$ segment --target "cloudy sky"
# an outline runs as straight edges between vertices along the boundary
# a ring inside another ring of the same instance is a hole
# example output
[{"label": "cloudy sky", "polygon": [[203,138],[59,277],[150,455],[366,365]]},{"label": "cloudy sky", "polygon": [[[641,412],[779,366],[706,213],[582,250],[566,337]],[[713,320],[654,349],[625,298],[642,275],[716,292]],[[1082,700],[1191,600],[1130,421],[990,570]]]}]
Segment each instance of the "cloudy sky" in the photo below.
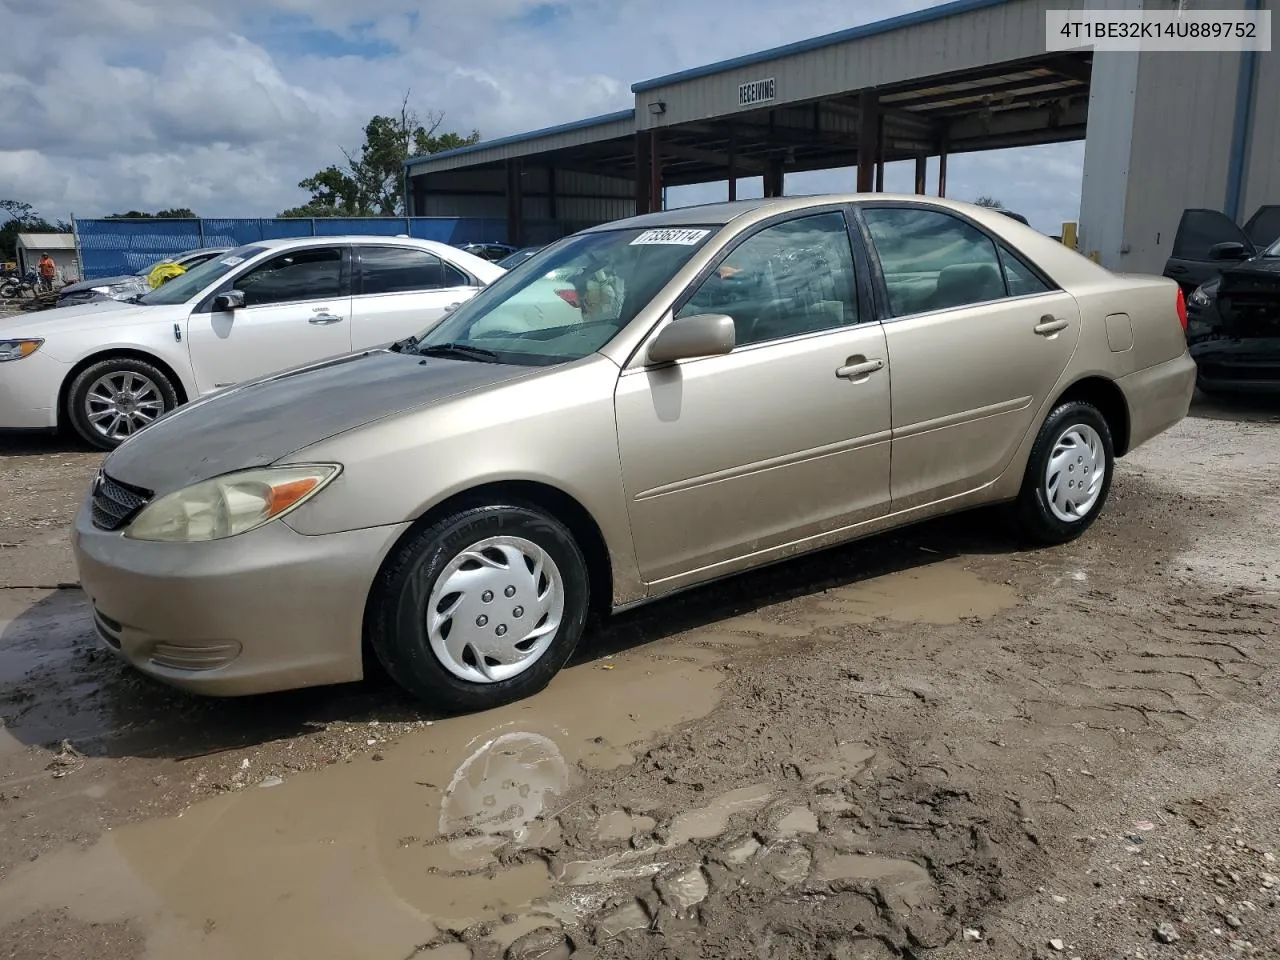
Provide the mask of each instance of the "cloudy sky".
[{"label": "cloudy sky", "polygon": [[[111,0],[0,0],[6,54],[0,60],[0,196],[27,200],[47,217],[98,216],[123,210],[189,206],[202,216],[269,216],[308,199],[296,182],[340,157],[339,146],[358,147],[361,127],[373,113],[394,111],[407,88],[417,109],[446,112],[445,127],[497,137],[632,106],[631,82],[931,5],[930,0],[791,0],[784,18],[777,0],[471,0]],[[992,194],[1045,230],[1077,216],[1083,144],[951,158],[948,194],[965,199]],[[852,170],[788,177],[790,194],[852,188]],[[723,185],[672,191],[672,204],[725,196]],[[911,190],[912,170],[889,168],[885,188]]]}]

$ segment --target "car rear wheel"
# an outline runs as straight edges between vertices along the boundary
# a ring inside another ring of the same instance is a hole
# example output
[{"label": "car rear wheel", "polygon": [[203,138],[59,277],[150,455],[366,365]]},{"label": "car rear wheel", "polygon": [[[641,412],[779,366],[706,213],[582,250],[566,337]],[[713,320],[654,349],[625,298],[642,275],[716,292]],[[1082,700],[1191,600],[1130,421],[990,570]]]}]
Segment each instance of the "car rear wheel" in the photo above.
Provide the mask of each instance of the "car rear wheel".
[{"label": "car rear wheel", "polygon": [[1098,409],[1085,402],[1071,401],[1055,408],[1041,427],[1031,453],[1021,491],[1014,507],[1020,530],[1034,541],[1045,544],[1065,543],[1081,535],[1094,521],[1105,503],[1111,484],[1114,462],[1114,445],[1107,422]]},{"label": "car rear wheel", "polygon": [[151,363],[131,357],[114,357],[92,364],[77,375],[67,394],[67,417],[75,430],[84,440],[100,449],[111,450],[179,404],[176,388],[167,375]]},{"label": "car rear wheel", "polygon": [[532,507],[511,504],[474,507],[457,511],[410,536],[383,569],[374,588],[368,618],[368,638],[379,661],[394,680],[424,702],[451,711],[485,710],[529,696],[543,689],[570,658],[582,634],[589,605],[589,578],[582,554],[569,531],[555,519]]}]

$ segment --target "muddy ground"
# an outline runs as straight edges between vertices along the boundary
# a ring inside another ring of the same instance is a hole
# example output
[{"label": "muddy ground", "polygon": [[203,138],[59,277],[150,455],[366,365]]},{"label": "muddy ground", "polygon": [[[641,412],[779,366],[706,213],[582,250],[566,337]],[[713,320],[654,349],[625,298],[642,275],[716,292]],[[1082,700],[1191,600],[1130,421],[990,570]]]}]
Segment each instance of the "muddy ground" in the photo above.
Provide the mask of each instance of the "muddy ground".
[{"label": "muddy ground", "polygon": [[586,642],[575,664],[532,701],[482,715],[440,719],[381,682],[242,700],[209,701],[169,691],[124,669],[95,642],[66,543],[66,525],[99,458],[53,441],[0,441],[0,957],[34,958],[308,958],[840,958],[1205,958],[1280,955],[1280,432],[1280,407],[1197,407],[1192,419],[1122,462],[1105,515],[1087,536],[1066,548],[1020,553],[983,512],[933,523],[752,574],[623,616]]}]

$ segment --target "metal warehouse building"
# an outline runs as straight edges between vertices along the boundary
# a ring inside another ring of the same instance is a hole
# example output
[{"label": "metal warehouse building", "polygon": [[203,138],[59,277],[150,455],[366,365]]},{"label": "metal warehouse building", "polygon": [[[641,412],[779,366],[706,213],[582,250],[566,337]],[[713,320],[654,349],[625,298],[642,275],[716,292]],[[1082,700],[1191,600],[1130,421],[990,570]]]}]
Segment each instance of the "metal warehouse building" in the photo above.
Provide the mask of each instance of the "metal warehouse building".
[{"label": "metal warehouse building", "polygon": [[[1114,269],[1158,273],[1169,255],[1181,212],[1190,206],[1222,210],[1242,223],[1257,206],[1280,200],[1280,57],[1278,53],[1046,52],[1046,11],[1053,9],[1139,9],[1142,0],[956,0],[941,6],[635,84],[633,109],[411,160],[405,169],[408,212],[420,216],[506,217],[512,243],[541,243],[590,225],[660,208],[665,187],[728,180],[730,199],[740,178],[762,177],[765,196],[781,195],[785,173],[855,166],[858,191],[882,190],[885,162],[914,160],[917,193],[946,193],[946,160],[952,154],[1086,139],[1078,247]],[[1180,0],[1145,0],[1146,10],[1176,10]],[[1271,0],[1238,0],[1235,8],[1264,9]],[[926,183],[929,158],[937,158],[935,183]],[[1182,0],[1181,9],[1211,7]]]}]

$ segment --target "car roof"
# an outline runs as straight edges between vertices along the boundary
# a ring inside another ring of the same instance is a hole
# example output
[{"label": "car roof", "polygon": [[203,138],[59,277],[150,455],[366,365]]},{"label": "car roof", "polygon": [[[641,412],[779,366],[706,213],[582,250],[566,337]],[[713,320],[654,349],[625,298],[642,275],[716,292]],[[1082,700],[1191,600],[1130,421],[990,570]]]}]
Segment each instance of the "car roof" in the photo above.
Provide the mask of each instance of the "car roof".
[{"label": "car roof", "polygon": [[267,239],[243,244],[247,246],[257,246],[269,249],[323,245],[338,243],[375,243],[381,245],[408,246],[435,251],[454,251],[458,248],[442,242],[402,236],[369,235],[355,234],[330,235]]},{"label": "car roof", "polygon": [[844,203],[905,202],[929,205],[938,208],[949,209],[972,216],[976,212],[990,209],[966,202],[919,194],[874,193],[817,194],[802,196],[751,199],[686,206],[632,217],[589,228],[585,233],[620,229],[701,226],[724,226],[740,218],[760,219],[776,214],[802,211],[806,209]]}]

